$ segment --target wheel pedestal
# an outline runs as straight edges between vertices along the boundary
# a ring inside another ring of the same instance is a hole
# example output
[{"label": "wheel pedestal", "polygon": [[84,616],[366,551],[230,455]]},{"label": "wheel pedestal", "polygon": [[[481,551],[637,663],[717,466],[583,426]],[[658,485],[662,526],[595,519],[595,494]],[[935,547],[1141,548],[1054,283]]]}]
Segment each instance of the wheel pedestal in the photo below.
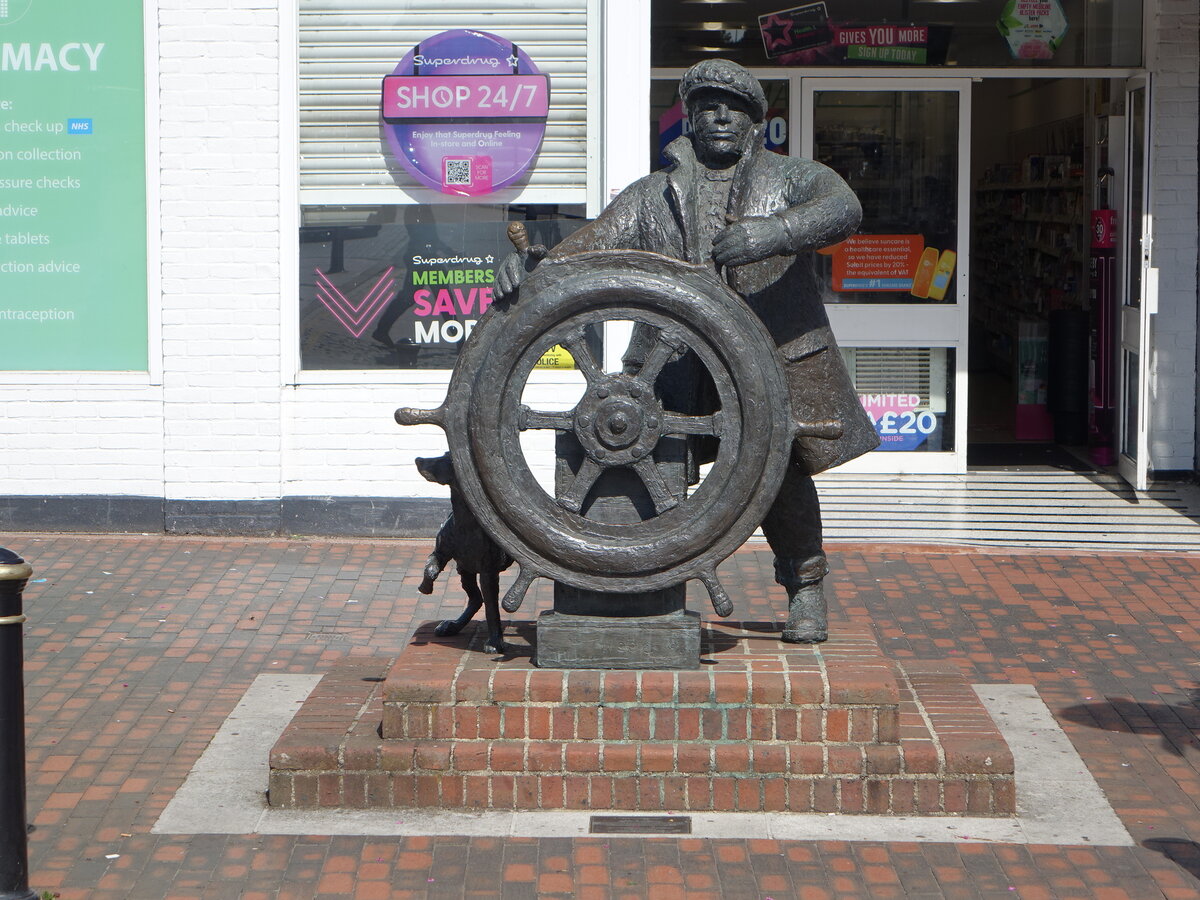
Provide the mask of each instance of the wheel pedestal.
[{"label": "wheel pedestal", "polygon": [[541,669],[607,669],[682,670],[697,669],[700,665],[700,614],[693,611],[681,610],[666,615],[625,617],[574,615],[551,611],[542,613],[537,622],[537,653],[534,663]]},{"label": "wheel pedestal", "polygon": [[[578,669],[583,668],[669,670],[697,669],[700,665],[700,614],[686,610],[686,584],[658,590],[617,593],[578,588],[556,581],[554,589],[554,609],[538,617],[535,662],[539,668]],[[633,472],[621,468],[604,472],[588,494],[586,512],[590,521],[608,524],[635,524],[654,514],[653,501]],[[681,497],[686,489],[685,442],[666,438],[655,451],[655,463],[669,491]],[[566,494],[575,482],[584,459],[578,441],[561,434],[556,441],[556,489],[559,496]]]}]

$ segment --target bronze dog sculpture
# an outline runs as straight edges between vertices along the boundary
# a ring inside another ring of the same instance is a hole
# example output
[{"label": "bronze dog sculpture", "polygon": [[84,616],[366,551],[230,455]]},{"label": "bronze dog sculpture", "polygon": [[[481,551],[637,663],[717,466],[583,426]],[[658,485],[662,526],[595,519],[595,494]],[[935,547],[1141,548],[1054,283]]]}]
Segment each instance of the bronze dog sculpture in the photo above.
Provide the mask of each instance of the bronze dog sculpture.
[{"label": "bronze dog sculpture", "polygon": [[418,590],[424,594],[431,594],[435,580],[450,561],[455,560],[463,589],[469,599],[465,608],[457,618],[443,621],[435,628],[437,636],[451,636],[459,633],[483,606],[489,634],[484,648],[491,652],[502,654],[506,652],[502,637],[503,626],[499,609],[499,574],[514,562],[486,533],[463,499],[455,477],[451,455],[448,451],[440,457],[417,458],[415,463],[422,476],[431,482],[448,486],[450,490],[452,512],[440,528],[436,538],[434,551],[427,558]]}]

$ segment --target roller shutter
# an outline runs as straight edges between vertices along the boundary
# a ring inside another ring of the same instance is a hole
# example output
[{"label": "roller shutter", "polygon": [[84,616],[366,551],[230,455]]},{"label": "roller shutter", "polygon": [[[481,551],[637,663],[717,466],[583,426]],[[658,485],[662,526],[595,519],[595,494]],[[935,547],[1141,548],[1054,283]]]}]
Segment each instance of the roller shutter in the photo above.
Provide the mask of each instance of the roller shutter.
[{"label": "roller shutter", "polygon": [[859,394],[874,395],[907,394],[920,396],[920,407],[944,414],[947,408],[947,350],[939,348],[866,348],[840,348],[856,390]]},{"label": "roller shutter", "polygon": [[459,28],[493,32],[518,44],[551,79],[551,103],[545,138],[538,159],[529,176],[526,197],[541,202],[580,203],[585,201],[587,152],[587,0],[446,0],[442,2],[391,0],[299,0],[299,143],[301,201],[304,205],[342,202],[383,203],[405,202],[405,194],[397,185],[414,185],[389,154],[379,118],[380,81],[414,45],[436,33]]}]

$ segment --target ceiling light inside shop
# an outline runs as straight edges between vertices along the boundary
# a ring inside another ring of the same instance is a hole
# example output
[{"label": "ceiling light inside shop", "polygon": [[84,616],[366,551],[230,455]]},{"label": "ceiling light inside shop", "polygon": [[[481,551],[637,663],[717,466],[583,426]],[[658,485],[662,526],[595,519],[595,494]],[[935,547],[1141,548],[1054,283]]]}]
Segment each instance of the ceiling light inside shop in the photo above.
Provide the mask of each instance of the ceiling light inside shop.
[{"label": "ceiling light inside shop", "polygon": [[741,23],[701,22],[688,26],[686,30],[691,31],[709,33],[715,32],[720,34],[720,39],[727,45],[737,44],[745,38],[747,30]]}]

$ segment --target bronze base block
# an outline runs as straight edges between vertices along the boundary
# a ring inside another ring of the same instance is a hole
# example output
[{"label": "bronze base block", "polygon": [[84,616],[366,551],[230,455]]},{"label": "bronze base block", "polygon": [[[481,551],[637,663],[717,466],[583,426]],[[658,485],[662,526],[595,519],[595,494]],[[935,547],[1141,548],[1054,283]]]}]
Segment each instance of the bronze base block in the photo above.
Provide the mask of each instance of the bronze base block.
[{"label": "bronze base block", "polygon": [[600,669],[679,670],[700,668],[701,655],[701,631],[699,613],[683,610],[663,615],[616,618],[565,614],[554,611],[543,612],[537,622],[535,663],[540,669]]}]

